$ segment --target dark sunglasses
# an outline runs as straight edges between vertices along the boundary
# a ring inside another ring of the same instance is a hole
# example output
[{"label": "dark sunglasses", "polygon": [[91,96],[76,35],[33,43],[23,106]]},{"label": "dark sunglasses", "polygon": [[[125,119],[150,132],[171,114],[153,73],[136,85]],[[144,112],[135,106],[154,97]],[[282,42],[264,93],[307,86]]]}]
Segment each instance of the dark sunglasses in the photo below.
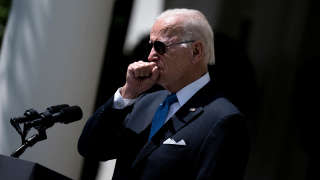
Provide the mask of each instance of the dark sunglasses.
[{"label": "dark sunglasses", "polygon": [[160,41],[157,41],[153,42],[149,41],[149,44],[151,48],[154,47],[155,51],[161,55],[165,54],[167,52],[167,48],[171,46],[182,44],[195,42],[193,41],[195,40],[188,40],[190,41],[185,41],[174,43],[167,45]]}]

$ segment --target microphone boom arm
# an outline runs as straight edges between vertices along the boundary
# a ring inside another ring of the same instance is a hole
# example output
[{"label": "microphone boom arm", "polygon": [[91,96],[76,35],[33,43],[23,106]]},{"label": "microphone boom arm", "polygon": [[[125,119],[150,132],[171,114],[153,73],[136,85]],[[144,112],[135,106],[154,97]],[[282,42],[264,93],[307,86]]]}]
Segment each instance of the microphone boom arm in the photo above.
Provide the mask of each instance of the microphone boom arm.
[{"label": "microphone boom arm", "polygon": [[[80,120],[82,117],[82,112],[79,106],[75,106],[69,107],[69,105],[63,104],[62,105],[52,106],[46,109],[47,111],[40,113],[32,109],[26,110],[23,117],[13,118],[9,119],[11,124],[19,134],[21,137],[21,146],[12,153],[11,157],[19,158],[19,157],[27,148],[32,146],[38,142],[47,139],[46,130],[51,127],[58,122],[62,123],[67,124],[74,121]],[[31,136],[32,137],[27,138],[27,135],[31,128],[33,128],[39,132]],[[23,123],[23,128],[19,126]]]},{"label": "microphone boom arm", "polygon": [[24,141],[21,146],[14,151],[10,156],[12,157],[19,158],[22,153],[24,153],[24,152],[27,148],[32,146],[38,142],[43,140],[47,139],[46,130],[47,129],[43,129],[38,131],[39,133],[32,136]]}]

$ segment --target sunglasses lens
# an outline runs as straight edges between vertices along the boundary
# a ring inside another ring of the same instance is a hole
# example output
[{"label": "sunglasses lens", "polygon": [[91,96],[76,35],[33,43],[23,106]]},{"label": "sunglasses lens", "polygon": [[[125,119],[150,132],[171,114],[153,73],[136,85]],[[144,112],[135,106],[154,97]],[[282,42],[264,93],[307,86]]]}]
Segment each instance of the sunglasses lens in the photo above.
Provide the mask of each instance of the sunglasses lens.
[{"label": "sunglasses lens", "polygon": [[155,41],[154,43],[154,47],[157,52],[162,55],[163,54],[166,52],[166,45],[163,43],[159,41]]}]

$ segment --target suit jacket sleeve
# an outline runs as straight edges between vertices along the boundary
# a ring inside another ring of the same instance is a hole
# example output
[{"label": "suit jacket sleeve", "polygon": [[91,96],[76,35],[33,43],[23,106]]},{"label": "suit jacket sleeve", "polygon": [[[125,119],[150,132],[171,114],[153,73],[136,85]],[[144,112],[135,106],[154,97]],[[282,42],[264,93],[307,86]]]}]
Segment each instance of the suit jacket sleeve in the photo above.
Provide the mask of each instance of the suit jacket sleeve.
[{"label": "suit jacket sleeve", "polygon": [[122,144],[129,144],[126,142],[133,142],[130,140],[136,136],[134,134],[123,126],[123,122],[127,114],[131,111],[132,107],[128,107],[122,110],[112,109],[113,101],[113,95],[104,105],[99,108],[87,122],[83,130],[78,142],[78,150],[81,155],[88,158],[99,160],[107,160],[117,158],[121,152],[121,148]]}]

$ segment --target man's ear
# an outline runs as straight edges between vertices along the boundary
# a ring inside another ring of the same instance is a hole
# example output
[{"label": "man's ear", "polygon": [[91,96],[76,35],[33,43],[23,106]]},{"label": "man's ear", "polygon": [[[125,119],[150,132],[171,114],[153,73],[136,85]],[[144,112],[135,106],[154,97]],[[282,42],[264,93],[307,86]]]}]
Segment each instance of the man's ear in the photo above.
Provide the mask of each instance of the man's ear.
[{"label": "man's ear", "polygon": [[202,42],[198,41],[197,41],[193,43],[192,44],[192,50],[193,58],[192,63],[195,64],[202,60],[204,56],[204,46]]}]

